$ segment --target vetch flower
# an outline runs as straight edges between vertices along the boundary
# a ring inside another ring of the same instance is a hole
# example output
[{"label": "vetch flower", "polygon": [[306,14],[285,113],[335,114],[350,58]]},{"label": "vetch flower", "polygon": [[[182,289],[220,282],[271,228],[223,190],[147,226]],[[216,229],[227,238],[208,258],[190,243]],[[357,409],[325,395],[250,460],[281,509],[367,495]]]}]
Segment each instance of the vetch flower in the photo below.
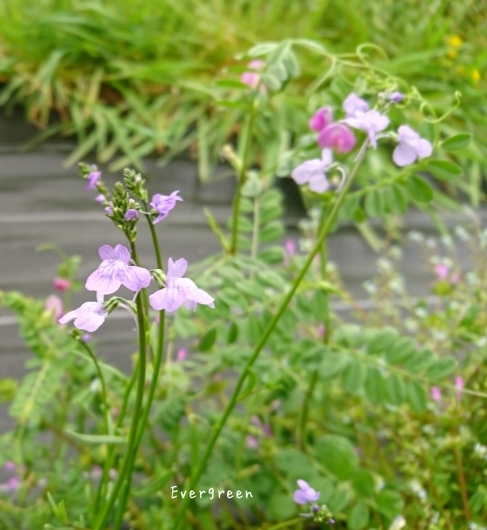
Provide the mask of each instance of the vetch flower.
[{"label": "vetch flower", "polygon": [[375,110],[370,110],[365,112],[361,110],[355,110],[355,112],[349,117],[343,120],[343,122],[354,128],[365,131],[367,134],[371,144],[375,149],[377,146],[376,133],[380,132],[388,126],[390,121],[388,117]]},{"label": "vetch flower", "polygon": [[154,195],[150,204],[156,211],[159,214],[153,222],[154,225],[158,223],[167,217],[168,213],[175,207],[177,201],[183,201],[183,199],[177,195],[180,191],[174,191],[170,196],[166,196],[159,194]]},{"label": "vetch flower", "polygon": [[57,321],[61,324],[65,324],[74,319],[74,326],[78,329],[89,332],[94,332],[103,324],[109,313],[103,308],[103,296],[97,296],[98,300],[97,302],[85,302],[77,309],[69,312]]},{"label": "vetch flower", "polygon": [[17,468],[16,464],[14,462],[10,461],[6,461],[4,465],[4,469],[9,472],[13,473],[16,472]]},{"label": "vetch flower", "polygon": [[124,219],[127,221],[131,221],[137,219],[139,216],[138,210],[130,208],[132,209],[128,209],[124,216]]},{"label": "vetch flower", "polygon": [[446,264],[440,263],[438,263],[434,268],[434,272],[435,274],[439,280],[445,280],[448,276],[449,272],[449,268]]},{"label": "vetch flower", "polygon": [[338,153],[348,153],[355,147],[356,141],[355,136],[345,124],[341,123],[333,123],[322,129],[318,137],[318,144],[320,148],[333,148]]},{"label": "vetch flower", "polygon": [[319,132],[328,125],[332,124],[333,118],[333,111],[331,107],[323,107],[316,111],[315,113],[310,119],[308,123],[310,129],[314,131]]},{"label": "vetch flower", "polygon": [[166,278],[166,286],[149,296],[150,306],[156,310],[165,310],[168,312],[176,311],[184,302],[188,309],[195,310],[198,303],[214,308],[214,299],[207,293],[203,290],[198,288],[192,280],[183,277],[186,271],[188,263],[183,257],[174,262],[170,257],[168,263],[168,270]]},{"label": "vetch flower", "polygon": [[246,446],[251,449],[257,450],[259,448],[259,444],[257,438],[251,435],[248,435],[246,438]]},{"label": "vetch flower", "polygon": [[55,277],[53,281],[54,286],[57,291],[61,292],[65,291],[71,287],[71,281],[65,278]]},{"label": "vetch flower", "polygon": [[184,361],[187,357],[187,350],[183,348],[180,348],[177,353],[177,355],[176,357],[177,361]]},{"label": "vetch flower", "polygon": [[96,187],[96,185],[100,179],[101,175],[101,172],[96,170],[96,167],[93,167],[93,169],[87,176],[87,185],[85,189],[88,190],[94,190]]},{"label": "vetch flower", "polygon": [[108,245],[103,245],[99,250],[99,256],[103,260],[99,267],[88,278],[85,285],[86,289],[90,291],[95,291],[99,294],[106,295],[114,293],[123,285],[133,292],[137,292],[149,285],[151,281],[151,276],[149,271],[141,267],[133,265],[129,265],[130,259],[130,254],[127,248],[119,244],[113,248]]},{"label": "vetch flower", "polygon": [[369,106],[366,101],[358,97],[355,93],[351,93],[343,102],[342,106],[346,113],[346,118],[354,117],[357,112],[365,113],[369,110]]},{"label": "vetch flower", "polygon": [[261,77],[260,73],[257,72],[265,67],[265,61],[261,60],[254,60],[249,62],[247,66],[254,71],[247,71],[242,73],[241,78],[241,82],[254,89],[258,87],[260,83]]},{"label": "vetch flower", "polygon": [[298,504],[302,505],[308,503],[314,503],[320,498],[320,493],[311,488],[308,483],[303,480],[298,480],[297,482],[299,489],[294,492],[294,501]]},{"label": "vetch flower", "polygon": [[428,140],[421,138],[419,134],[410,127],[405,125],[399,127],[398,132],[398,144],[394,150],[393,155],[393,159],[396,164],[401,167],[414,163],[417,158],[424,158],[430,156],[433,149],[432,145]]},{"label": "vetch flower", "polygon": [[400,102],[404,99],[404,95],[400,92],[398,91],[394,91],[396,92],[391,93],[388,98],[390,102],[395,104]]},{"label": "vetch flower", "polygon": [[432,387],[431,388],[430,395],[432,400],[436,401],[437,403],[441,403],[442,399],[442,395],[440,387],[434,386]]},{"label": "vetch flower", "polygon": [[291,176],[299,184],[303,184],[308,183],[310,190],[318,193],[322,193],[328,189],[330,185],[326,177],[326,172],[332,163],[332,151],[329,149],[322,149],[322,159],[314,159],[304,162],[294,169]]},{"label": "vetch flower", "polygon": [[456,399],[458,403],[460,402],[462,395],[464,387],[464,380],[461,376],[457,376],[455,379]]}]

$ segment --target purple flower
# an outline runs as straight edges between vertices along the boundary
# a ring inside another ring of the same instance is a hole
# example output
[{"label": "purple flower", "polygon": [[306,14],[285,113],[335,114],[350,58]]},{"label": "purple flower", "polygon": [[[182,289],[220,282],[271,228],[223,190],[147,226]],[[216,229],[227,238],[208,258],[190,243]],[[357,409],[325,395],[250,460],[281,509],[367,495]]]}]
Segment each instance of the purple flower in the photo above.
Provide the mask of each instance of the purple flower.
[{"label": "purple flower", "polygon": [[108,205],[104,210],[107,215],[112,215],[113,213],[113,203],[111,200],[108,204]]},{"label": "purple flower", "polygon": [[376,132],[377,133],[383,130],[388,126],[390,121],[388,117],[375,110],[370,110],[365,112],[360,110],[356,110],[351,117],[347,117],[343,122],[354,128],[365,131],[368,135],[371,144],[375,149],[377,146]]},{"label": "purple flower", "polygon": [[13,492],[17,491],[20,487],[21,483],[21,481],[19,477],[16,476],[11,478],[6,482],[5,487],[6,491],[9,492]]},{"label": "purple flower", "polygon": [[260,83],[261,77],[260,73],[255,72],[261,70],[265,67],[265,61],[261,60],[254,60],[249,62],[247,66],[254,71],[248,72],[249,71],[244,72],[241,76],[241,82],[245,84],[251,88],[257,88]]},{"label": "purple flower", "polygon": [[187,357],[187,350],[183,348],[180,348],[177,353],[177,357],[176,355],[177,361],[184,361]]},{"label": "purple flower", "polygon": [[308,183],[310,190],[318,193],[322,193],[328,189],[330,185],[326,177],[326,172],[328,169],[332,162],[332,151],[329,149],[322,149],[322,159],[314,159],[304,162],[294,169],[291,176],[299,184],[303,184]]},{"label": "purple flower", "polygon": [[346,113],[346,118],[354,117],[357,112],[361,112],[364,113],[368,111],[369,107],[368,103],[364,100],[358,97],[355,93],[351,93],[344,101],[342,106]]},{"label": "purple flower", "polygon": [[85,189],[88,190],[94,190],[96,187],[96,185],[100,179],[101,175],[101,172],[96,170],[96,166],[92,166],[92,171],[88,174],[87,179],[87,185]]},{"label": "purple flower", "polygon": [[103,296],[96,302],[88,302],[84,303],[77,309],[69,312],[57,321],[61,324],[65,324],[74,319],[74,326],[78,329],[89,332],[94,332],[103,324],[109,313],[103,308]]},{"label": "purple flower", "polygon": [[183,278],[187,268],[188,261],[180,257],[175,263],[170,257],[168,263],[168,270],[166,278],[166,287],[159,290],[151,295],[149,299],[151,307],[156,310],[165,310],[169,312],[176,311],[184,302],[188,309],[195,310],[198,303],[214,308],[214,299],[207,293],[201,289],[199,289],[193,281],[187,278]]},{"label": "purple flower", "polygon": [[103,260],[99,267],[88,278],[85,285],[86,289],[90,291],[95,291],[99,294],[106,295],[114,293],[123,285],[133,292],[137,292],[149,285],[151,281],[151,276],[149,271],[141,267],[129,265],[130,258],[130,254],[127,248],[119,244],[113,248],[108,245],[103,245],[99,250],[99,256]]},{"label": "purple flower", "polygon": [[442,395],[440,387],[434,386],[432,387],[431,388],[430,395],[431,399],[437,402],[437,403],[441,403],[442,399]]},{"label": "purple flower", "polygon": [[333,118],[333,111],[331,107],[322,107],[312,116],[308,123],[311,130],[318,132],[327,126],[332,124]]},{"label": "purple flower", "polygon": [[402,101],[404,99],[404,95],[401,93],[397,91],[396,91],[391,94],[390,94],[388,98],[390,102],[394,103],[398,103]]},{"label": "purple flower", "polygon": [[462,394],[464,387],[464,380],[461,376],[457,376],[455,379],[455,387],[457,391],[456,394],[456,399],[458,403],[460,402],[462,395]]},{"label": "purple flower", "polygon": [[101,194],[99,194],[95,199],[95,201],[99,203],[103,203],[106,199],[105,195]]},{"label": "purple flower", "polygon": [[354,135],[347,126],[341,123],[334,123],[327,126],[321,130],[318,139],[318,144],[320,148],[334,148],[337,153],[346,153],[351,151],[354,147],[356,143],[356,140]]},{"label": "purple flower", "polygon": [[298,504],[302,505],[308,503],[313,503],[317,501],[320,497],[320,493],[315,491],[314,489],[310,487],[308,483],[303,480],[298,480],[297,482],[299,489],[294,492],[294,501]]},{"label": "purple flower", "polygon": [[432,145],[428,140],[421,138],[419,134],[407,125],[399,126],[398,133],[398,144],[394,150],[393,155],[393,159],[396,164],[401,167],[414,163],[417,158],[424,158],[431,155],[433,149]]},{"label": "purple flower", "polygon": [[91,341],[91,337],[90,335],[86,333],[82,337],[83,342],[88,343]]},{"label": "purple flower", "polygon": [[124,218],[127,221],[131,221],[137,219],[139,216],[139,214],[137,210],[135,209],[130,209],[125,213]]},{"label": "purple flower", "polygon": [[7,471],[12,473],[16,471],[17,469],[17,467],[15,463],[11,461],[6,461],[4,465],[4,469]]},{"label": "purple flower", "polygon": [[174,208],[177,201],[182,201],[183,199],[177,195],[180,191],[174,191],[170,196],[166,196],[159,194],[154,195],[150,204],[156,211],[159,214],[153,222],[153,224],[156,224],[167,217],[168,213]]}]

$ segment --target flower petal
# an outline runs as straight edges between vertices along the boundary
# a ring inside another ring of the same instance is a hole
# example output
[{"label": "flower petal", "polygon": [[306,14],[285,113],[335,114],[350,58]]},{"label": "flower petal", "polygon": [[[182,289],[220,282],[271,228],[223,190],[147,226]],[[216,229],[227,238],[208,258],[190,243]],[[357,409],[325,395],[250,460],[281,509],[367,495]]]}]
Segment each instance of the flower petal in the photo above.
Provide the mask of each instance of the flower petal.
[{"label": "flower petal", "polygon": [[102,306],[96,302],[85,302],[77,311],[77,317],[74,321],[74,326],[79,329],[90,332],[96,331],[104,322],[108,314],[107,312],[103,310]]},{"label": "flower petal", "polygon": [[114,249],[116,255],[116,259],[123,262],[124,263],[128,263],[130,260],[130,253],[128,249],[124,246],[120,244],[117,244]]},{"label": "flower petal", "polygon": [[305,494],[302,490],[296,490],[294,493],[294,502],[301,505],[305,504],[308,502]]},{"label": "flower petal", "polygon": [[169,258],[168,263],[168,268],[167,277],[168,281],[179,278],[183,277],[187,269],[188,263],[186,259],[182,258],[179,259],[174,262],[172,258]]},{"label": "flower petal", "polygon": [[114,248],[113,248],[109,245],[104,245],[99,248],[99,256],[102,261],[105,260],[112,260],[117,259],[117,255]]},{"label": "flower petal", "polygon": [[149,297],[149,301],[152,308],[156,310],[166,310],[167,312],[171,312],[176,310],[185,302],[185,298],[179,291],[179,290],[172,285],[167,287],[160,290],[153,294]]},{"label": "flower petal", "polygon": [[203,289],[195,288],[187,293],[186,298],[187,300],[195,302],[199,304],[206,305],[211,306],[209,307],[214,307],[214,299],[207,293]]},{"label": "flower petal", "polygon": [[72,310],[64,315],[60,318],[59,317],[58,321],[60,324],[65,324],[69,322],[77,317],[77,310]]},{"label": "flower petal", "polygon": [[114,260],[105,260],[100,264],[99,268],[92,273],[88,278],[85,284],[85,288],[90,291],[95,291],[98,293],[106,295],[115,293],[120,287],[122,282],[119,278],[120,271],[117,265],[118,262]]},{"label": "flower petal", "polygon": [[318,176],[313,176],[309,181],[309,189],[314,192],[317,193],[322,193],[328,189],[329,187],[329,183],[326,178],[327,177],[323,174],[322,174]]},{"label": "flower petal", "polygon": [[312,159],[305,162],[296,167],[293,171],[291,175],[294,180],[299,184],[303,184],[307,183],[310,179],[312,175],[321,174],[324,172],[324,165],[322,161],[318,159]]},{"label": "flower petal", "polygon": [[432,154],[433,148],[432,144],[427,140],[425,139],[421,139],[417,141],[416,147],[417,153],[420,158],[423,158],[428,157]]},{"label": "flower petal", "polygon": [[121,280],[123,285],[133,292],[137,292],[144,288],[148,287],[151,281],[151,276],[150,272],[146,269],[141,267],[135,266],[126,266],[124,272],[123,277]]},{"label": "flower petal", "polygon": [[368,103],[364,100],[358,97],[355,93],[351,93],[344,101],[342,106],[349,117],[354,114],[358,111],[363,112],[367,112],[369,108]]},{"label": "flower petal", "polygon": [[402,167],[411,164],[415,161],[417,156],[416,149],[407,143],[399,143],[396,147],[393,152],[393,161],[400,167]]}]

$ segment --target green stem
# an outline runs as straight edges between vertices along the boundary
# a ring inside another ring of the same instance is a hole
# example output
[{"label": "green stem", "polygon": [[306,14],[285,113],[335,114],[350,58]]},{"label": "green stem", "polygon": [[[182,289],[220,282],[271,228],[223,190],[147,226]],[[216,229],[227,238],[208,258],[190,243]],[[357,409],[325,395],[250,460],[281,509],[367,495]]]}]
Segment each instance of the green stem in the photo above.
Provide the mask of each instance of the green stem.
[{"label": "green stem", "polygon": [[[142,291],[140,291],[136,298],[139,338],[138,378],[136,398],[127,446],[118,476],[115,482],[109,498],[93,530],[104,530],[108,519],[115,503],[120,489],[127,477],[132,475],[134,462],[133,456],[135,452],[138,429],[141,414],[145,384],[146,366],[146,337],[144,313],[142,298]],[[131,241],[132,258],[137,262],[135,246]]]},{"label": "green stem", "polygon": [[277,524],[267,528],[266,530],[276,530],[286,528],[292,525],[296,525],[299,523],[303,523],[303,519],[301,516],[300,518],[296,518],[288,521],[281,522]]},{"label": "green stem", "polygon": [[[237,401],[240,392],[247,376],[275,327],[288,305],[312,263],[314,258],[319,251],[335,219],[365,155],[367,140],[360,151],[355,164],[346,182],[337,197],[315,245],[298,274],[276,313],[267,326],[256,346],[252,355],[248,360],[237,381],[235,388],[221,417],[213,426],[210,435],[210,440],[206,450],[191,478],[187,489],[194,490],[206,466],[218,438]],[[189,496],[186,496],[179,508],[174,525],[172,530],[178,530],[183,522],[185,511],[189,501]]]},{"label": "green stem", "polygon": [[239,174],[237,188],[234,199],[232,211],[232,228],[230,254],[237,254],[238,230],[238,224],[240,208],[241,194],[242,187],[245,182],[250,146],[251,136],[254,120],[254,104],[252,104],[251,110],[247,117],[243,135],[243,148],[241,160],[241,164]]}]

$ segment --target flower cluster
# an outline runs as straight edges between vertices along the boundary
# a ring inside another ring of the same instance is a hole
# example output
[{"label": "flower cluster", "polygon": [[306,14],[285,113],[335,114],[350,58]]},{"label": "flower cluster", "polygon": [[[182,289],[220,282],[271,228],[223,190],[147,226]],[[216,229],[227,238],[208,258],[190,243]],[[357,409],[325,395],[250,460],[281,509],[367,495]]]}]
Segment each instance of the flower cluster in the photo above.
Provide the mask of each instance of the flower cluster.
[{"label": "flower cluster", "polygon": [[297,504],[302,505],[310,504],[310,513],[299,514],[304,517],[311,518],[315,521],[319,521],[320,522],[325,521],[329,524],[334,524],[335,522],[331,517],[331,513],[326,505],[318,506],[317,502],[321,494],[315,490],[304,480],[301,479],[297,481],[299,489],[294,492],[294,500]]},{"label": "flower cluster", "polygon": [[355,147],[356,141],[354,134],[350,130],[344,123],[333,123],[333,110],[329,107],[323,107],[316,112],[309,121],[309,125],[310,129],[319,133],[318,138],[318,145],[323,149],[335,149],[337,153],[348,153]]}]

